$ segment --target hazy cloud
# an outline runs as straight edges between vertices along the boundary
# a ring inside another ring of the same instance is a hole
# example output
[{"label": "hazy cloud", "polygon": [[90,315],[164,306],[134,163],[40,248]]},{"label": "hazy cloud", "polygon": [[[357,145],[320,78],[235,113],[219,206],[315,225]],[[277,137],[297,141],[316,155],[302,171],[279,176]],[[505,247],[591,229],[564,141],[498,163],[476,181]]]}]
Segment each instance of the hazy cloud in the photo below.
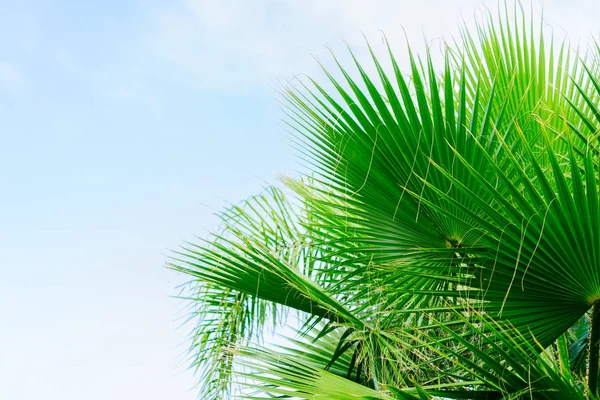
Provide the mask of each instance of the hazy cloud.
[{"label": "hazy cloud", "polygon": [[11,90],[17,89],[21,87],[25,84],[25,78],[23,74],[15,65],[8,63],[4,62],[0,62],[0,89],[4,89]]},{"label": "hazy cloud", "polygon": [[429,34],[429,39],[439,38],[451,31],[456,32],[455,21],[460,18],[460,10],[470,15],[482,4],[481,0],[466,0],[452,3],[428,1],[384,0],[372,3],[356,0],[334,0],[326,1],[312,0],[296,1],[268,0],[257,2],[226,0],[219,2],[203,0],[186,0],[175,10],[163,10],[155,12],[154,25],[145,37],[145,46],[166,71],[175,69],[181,73],[177,78],[202,88],[238,91],[269,83],[269,79],[281,76],[289,78],[298,73],[313,73],[319,68],[310,55],[327,56],[326,45],[332,46],[336,53],[346,54],[344,40],[361,56],[367,52],[363,32],[378,51],[384,49],[381,40],[383,31],[393,44],[404,45],[404,31],[418,43],[424,31]]},{"label": "hazy cloud", "polygon": [[141,83],[135,83],[137,84],[122,85],[117,87],[112,93],[113,97],[121,101],[136,103],[141,104],[155,111],[162,111],[162,106],[157,96],[145,85]]}]

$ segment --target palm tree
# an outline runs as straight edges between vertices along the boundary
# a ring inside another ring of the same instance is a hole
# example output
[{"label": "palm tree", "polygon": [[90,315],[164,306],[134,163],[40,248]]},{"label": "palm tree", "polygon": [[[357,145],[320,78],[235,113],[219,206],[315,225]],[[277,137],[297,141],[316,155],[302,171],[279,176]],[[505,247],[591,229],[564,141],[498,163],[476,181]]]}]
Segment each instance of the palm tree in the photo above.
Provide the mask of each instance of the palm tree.
[{"label": "palm tree", "polygon": [[[377,76],[369,76],[355,58],[355,75],[339,64],[339,77],[325,70],[333,91],[310,79],[282,89],[288,124],[309,173],[297,179],[283,178],[284,189],[271,188],[223,212],[223,230],[200,243],[185,243],[169,265],[192,278],[184,296],[193,302],[195,327],[189,356],[200,377],[202,399],[273,397],[307,399],[427,399],[433,397],[459,399],[598,399],[598,340],[600,336],[600,210],[598,133],[600,124],[597,47],[586,60],[574,54],[566,41],[558,45],[545,38],[543,21],[527,17],[518,6],[478,23],[474,31],[464,28],[459,40],[446,46],[443,69],[436,69],[429,53],[421,58],[409,51],[410,67],[406,75],[389,52],[390,73],[373,54]],[[266,345],[260,341],[292,319],[298,327],[283,330],[288,338],[284,345]]]}]

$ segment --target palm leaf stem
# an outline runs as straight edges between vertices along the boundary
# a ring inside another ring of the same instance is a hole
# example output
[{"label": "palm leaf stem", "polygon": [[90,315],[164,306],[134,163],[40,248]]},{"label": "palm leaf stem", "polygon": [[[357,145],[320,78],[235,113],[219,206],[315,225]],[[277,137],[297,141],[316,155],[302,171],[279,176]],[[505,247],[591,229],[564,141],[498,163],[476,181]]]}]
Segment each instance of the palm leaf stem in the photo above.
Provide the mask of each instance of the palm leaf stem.
[{"label": "palm leaf stem", "polygon": [[600,338],[600,300],[598,300],[594,303],[591,324],[589,365],[588,382],[589,390],[591,395],[596,396],[598,391],[598,374],[600,350],[599,342]]}]

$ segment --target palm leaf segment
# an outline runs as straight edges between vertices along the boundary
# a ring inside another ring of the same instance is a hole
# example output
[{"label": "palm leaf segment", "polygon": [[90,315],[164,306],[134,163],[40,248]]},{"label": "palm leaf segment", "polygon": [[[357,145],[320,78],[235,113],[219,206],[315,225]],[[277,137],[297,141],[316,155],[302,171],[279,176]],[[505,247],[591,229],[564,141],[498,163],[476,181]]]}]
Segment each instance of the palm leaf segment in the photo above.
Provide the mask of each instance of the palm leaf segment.
[{"label": "palm leaf segment", "polygon": [[[271,373],[259,380],[263,389],[274,394],[319,393],[330,375],[318,372],[327,369],[372,389],[357,398],[409,398],[444,392],[444,397],[477,398],[473,389],[485,387],[493,391],[478,396],[526,395],[537,389],[542,399],[568,392],[576,399],[584,395],[575,378],[565,371],[565,345],[555,345],[558,353],[540,352],[556,341],[600,299],[597,129],[600,114],[594,106],[600,91],[591,71],[570,56],[566,44],[555,54],[552,43],[544,43],[542,30],[529,30],[524,16],[517,12],[515,17],[479,24],[475,38],[465,29],[461,44],[448,47],[443,72],[437,73],[429,55],[422,61],[410,54],[410,80],[404,76],[390,51],[391,74],[372,56],[379,77],[372,79],[355,59],[359,79],[355,79],[340,65],[341,81],[326,71],[336,95],[314,82],[284,91],[290,126],[313,176],[309,181],[286,181],[300,202],[290,205],[277,189],[228,212],[226,231],[203,245],[187,245],[173,262],[173,267],[194,277],[201,315],[193,354],[203,370],[207,397],[226,391],[235,356],[261,358]],[[282,307],[299,310],[305,323],[301,333],[330,346],[322,346],[307,360],[288,348],[287,357],[308,362],[307,370],[292,372],[265,350],[238,350],[259,334],[269,312],[275,322],[282,319]],[[295,380],[312,370],[313,384],[302,386]],[[245,367],[264,369],[246,361]]]}]

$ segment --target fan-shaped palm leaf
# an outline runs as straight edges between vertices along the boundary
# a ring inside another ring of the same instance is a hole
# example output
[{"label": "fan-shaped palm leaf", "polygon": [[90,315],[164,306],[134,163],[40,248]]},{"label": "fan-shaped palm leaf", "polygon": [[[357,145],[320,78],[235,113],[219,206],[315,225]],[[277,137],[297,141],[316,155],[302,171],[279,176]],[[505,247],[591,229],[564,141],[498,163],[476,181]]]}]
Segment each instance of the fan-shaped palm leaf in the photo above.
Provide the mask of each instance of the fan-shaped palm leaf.
[{"label": "fan-shaped palm leaf", "polygon": [[[213,398],[227,390],[237,359],[254,372],[254,386],[268,393],[305,398],[399,398],[426,398],[428,394],[450,398],[585,398],[587,389],[579,374],[571,371],[565,334],[600,298],[600,223],[597,138],[600,115],[595,105],[600,97],[596,63],[587,64],[572,54],[566,42],[555,53],[552,41],[544,41],[543,23],[528,20],[516,7],[478,25],[474,35],[464,29],[461,42],[448,46],[443,71],[437,71],[428,53],[422,60],[409,51],[410,75],[404,75],[390,50],[390,73],[373,54],[378,79],[371,78],[355,58],[356,78],[338,63],[340,79],[325,69],[335,94],[312,80],[283,89],[290,128],[312,174],[305,180],[283,180],[297,199],[291,203],[275,188],[225,213],[225,230],[201,245],[187,244],[175,257],[171,267],[193,277],[199,320],[193,354],[203,373],[205,396]],[[280,349],[279,355],[251,344],[266,320],[281,321],[284,309],[299,310],[302,340],[317,344],[303,356],[298,348]],[[596,392],[597,358],[589,361],[589,398]]]}]

